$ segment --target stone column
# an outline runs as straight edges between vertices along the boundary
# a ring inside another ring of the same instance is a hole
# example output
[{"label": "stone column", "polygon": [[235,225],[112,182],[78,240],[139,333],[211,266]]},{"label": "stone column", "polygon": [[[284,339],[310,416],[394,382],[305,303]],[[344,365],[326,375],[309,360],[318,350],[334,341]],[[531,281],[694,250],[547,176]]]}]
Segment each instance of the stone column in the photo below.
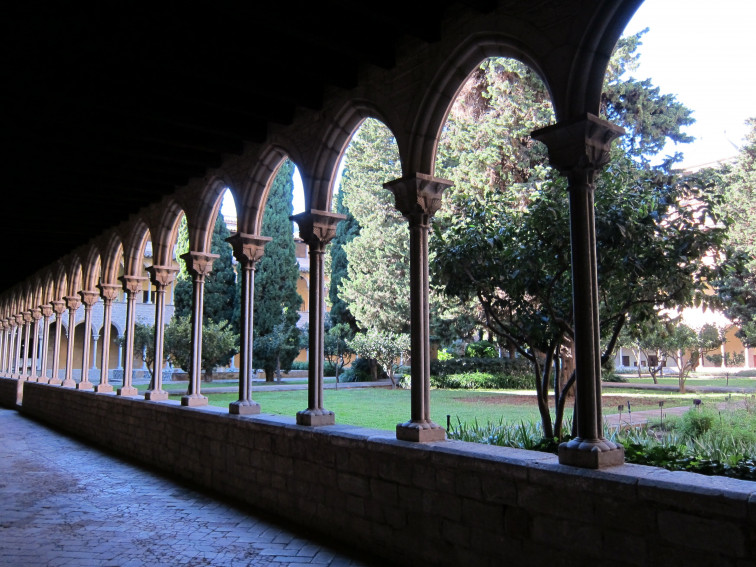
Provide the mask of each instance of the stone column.
[{"label": "stone column", "polygon": [[53,350],[53,354],[52,375],[48,383],[51,384],[58,385],[62,383],[59,377],[60,347],[62,328],[62,314],[66,311],[65,302],[61,300],[56,300],[51,302],[52,308],[56,315],[55,326],[55,340]]},{"label": "stone column", "polygon": [[576,121],[558,124],[533,132],[533,138],[541,141],[548,147],[551,164],[568,179],[573,287],[573,306],[575,337],[576,399],[576,438],[559,446],[559,463],[587,468],[602,468],[624,463],[624,448],[604,438],[601,404],[601,379],[599,331],[599,310],[594,206],[595,173],[609,161],[611,141],[625,133],[623,129],[595,116],[588,114]]},{"label": "stone column", "polygon": [[89,379],[91,351],[90,349],[91,345],[92,308],[98,299],[98,292],[92,291],[80,291],[81,301],[84,306],[84,341],[82,349],[81,380],[77,385],[77,389],[86,390],[92,390],[93,386]]},{"label": "stone column", "polygon": [[32,351],[31,358],[32,361],[31,370],[28,380],[32,382],[37,382],[39,378],[37,364],[39,353],[39,338],[40,340],[39,331],[39,322],[42,317],[42,312],[40,308],[33,308],[30,313],[33,323]]},{"label": "stone column", "polygon": [[109,357],[111,337],[112,303],[117,297],[119,286],[112,284],[99,284],[100,296],[103,300],[103,328],[101,340],[101,360],[100,383],[93,389],[99,393],[108,393],[113,391],[113,387],[109,382]]},{"label": "stone column", "polygon": [[69,318],[67,351],[65,377],[62,386],[73,388],[77,385],[72,376],[73,368],[73,359],[75,335],[75,327],[76,311],[81,304],[81,299],[77,296],[64,296],[69,312]]},{"label": "stone column", "polygon": [[30,349],[29,347],[31,335],[31,323],[32,319],[31,315],[31,311],[25,311],[22,315],[24,326],[24,336],[22,360],[22,369],[19,378],[23,380],[27,380],[30,374],[27,369],[30,364]]},{"label": "stone column", "polygon": [[749,347],[745,346],[744,349],[744,358],[745,356],[744,364],[744,368],[748,369],[749,368],[751,367],[750,354],[750,352]]},{"label": "stone column", "polygon": [[155,306],[154,361],[152,378],[149,389],[145,394],[145,400],[165,400],[169,397],[168,393],[162,389],[162,378],[164,353],[164,325],[165,293],[166,287],[173,282],[178,270],[170,266],[151,266],[146,269],[150,275],[150,279],[155,288],[154,300]]},{"label": "stone column", "polygon": [[135,310],[137,297],[142,289],[142,283],[146,278],[138,276],[127,276],[125,275],[119,278],[123,285],[123,289],[127,297],[127,311],[125,333],[124,357],[123,384],[117,391],[118,396],[134,396],[138,395],[138,390],[132,384],[134,340]]},{"label": "stone column", "polygon": [[92,343],[92,366],[90,370],[97,371],[97,365],[96,356],[99,339],[99,335],[95,332],[93,332],[91,337]]},{"label": "stone column", "polygon": [[198,252],[188,252],[180,257],[185,261],[187,268],[193,279],[193,295],[191,321],[192,330],[191,345],[190,377],[188,391],[181,399],[181,404],[185,406],[199,406],[208,404],[207,397],[201,395],[200,391],[202,352],[202,326],[204,295],[204,283],[206,275],[211,272],[214,260],[219,257],[218,255]]},{"label": "stone column", "polygon": [[335,424],[335,413],[324,408],[323,395],[324,320],[325,304],[324,293],[323,258],[325,247],[335,235],[337,224],[346,217],[342,215],[324,211],[312,210],[290,217],[299,225],[299,235],[309,247],[310,265],[309,310],[308,369],[308,408],[298,412],[296,416],[297,424],[310,426],[331,425]]},{"label": "stone column", "polygon": [[239,399],[229,404],[229,413],[233,414],[244,415],[256,414],[260,412],[260,405],[251,398],[253,347],[254,281],[255,271],[257,263],[263,255],[265,246],[272,238],[251,235],[242,233],[237,233],[226,239],[232,246],[235,257],[239,263],[241,270],[241,305],[240,338],[239,391]]},{"label": "stone column", "polygon": [[7,358],[6,354],[7,336],[7,324],[5,319],[0,319],[0,376],[6,376],[6,364]]},{"label": "stone column", "polygon": [[47,374],[50,324],[50,318],[53,313],[52,304],[44,304],[39,306],[40,308],[43,319],[42,338],[42,352],[40,370],[40,375],[37,382],[48,383],[50,378]]},{"label": "stone column", "polygon": [[13,377],[20,379],[23,372],[21,367],[23,363],[21,352],[22,338],[23,327],[24,323],[23,314],[17,314],[15,317],[16,325],[15,342],[14,349],[15,347],[14,364],[14,373]]},{"label": "stone column", "polygon": [[446,430],[433,422],[430,415],[430,348],[429,311],[428,238],[430,220],[441,205],[441,197],[444,190],[452,185],[451,181],[419,173],[384,184],[384,187],[394,194],[396,207],[409,222],[410,242],[411,375],[411,420],[396,426],[397,439],[417,442],[438,441],[446,439]]},{"label": "stone column", "polygon": [[11,332],[11,327],[10,320],[7,318],[2,320],[3,337],[2,354],[2,374],[8,378],[11,374],[10,366],[11,358],[10,352]]}]

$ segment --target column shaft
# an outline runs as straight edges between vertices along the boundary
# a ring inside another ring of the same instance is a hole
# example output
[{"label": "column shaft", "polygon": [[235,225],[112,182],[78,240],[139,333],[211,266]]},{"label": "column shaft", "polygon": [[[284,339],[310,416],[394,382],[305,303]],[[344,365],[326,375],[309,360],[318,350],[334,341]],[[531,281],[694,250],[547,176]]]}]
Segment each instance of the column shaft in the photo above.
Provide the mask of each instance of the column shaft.
[{"label": "column shaft", "polygon": [[62,331],[62,314],[65,310],[65,303],[59,300],[51,302],[56,315],[55,324],[55,339],[53,349],[52,375],[49,381],[50,384],[60,385],[61,381],[59,375],[60,347]]},{"label": "column shaft", "polygon": [[162,378],[164,354],[164,328],[165,294],[166,287],[174,280],[177,269],[171,267],[151,266],[148,270],[151,277],[151,281],[155,286],[154,298],[155,308],[154,343],[154,358],[153,373],[149,389],[145,394],[145,400],[168,400],[168,393],[162,387]]},{"label": "column shaft", "polygon": [[75,336],[75,329],[76,311],[80,304],[79,298],[74,296],[66,296],[66,300],[69,310],[69,316],[67,352],[65,375],[64,381],[61,386],[75,388],[76,384],[73,378],[73,359]]},{"label": "column shaft", "polygon": [[32,359],[31,372],[28,381],[37,382],[39,378],[37,366],[39,351],[39,322],[41,318],[41,311],[38,307],[32,310],[33,329],[34,329],[32,340],[32,348],[31,361]]},{"label": "column shaft", "polygon": [[103,327],[101,339],[101,358],[100,383],[94,388],[97,393],[108,393],[113,391],[113,387],[109,382],[109,360],[111,337],[112,307],[113,300],[117,297],[118,286],[111,284],[100,284],[98,287],[100,291],[100,295],[103,300]]},{"label": "column shaft", "polygon": [[138,390],[132,385],[133,373],[134,336],[135,314],[137,294],[141,292],[142,284],[145,278],[137,276],[122,276],[121,279],[127,299],[127,307],[124,350],[123,355],[123,386],[116,391],[119,396],[137,396]]}]

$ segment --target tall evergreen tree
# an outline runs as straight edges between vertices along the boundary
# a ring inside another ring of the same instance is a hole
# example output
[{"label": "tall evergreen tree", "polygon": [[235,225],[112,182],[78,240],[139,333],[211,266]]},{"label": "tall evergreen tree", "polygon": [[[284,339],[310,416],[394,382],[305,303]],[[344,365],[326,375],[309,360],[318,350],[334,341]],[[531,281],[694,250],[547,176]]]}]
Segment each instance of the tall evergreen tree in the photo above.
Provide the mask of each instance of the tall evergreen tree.
[{"label": "tall evergreen tree", "polygon": [[[234,315],[238,310],[240,295],[234,265],[232,248],[225,239],[230,235],[222,214],[218,213],[214,227],[211,242],[211,253],[220,255],[213,263],[213,269],[205,280],[203,314],[203,320],[219,323],[226,321],[231,323],[231,329],[238,334],[239,320]],[[174,293],[175,316],[190,317],[192,307],[192,281],[181,259],[182,268],[177,276]],[[177,246],[177,255],[179,256],[188,250],[188,237],[185,219],[179,227],[179,236]]]},{"label": "tall evergreen tree", "polygon": [[302,299],[296,290],[299,272],[293,236],[293,224],[289,217],[293,211],[292,201],[294,164],[288,159],[280,168],[272,185],[264,211],[261,235],[271,237],[272,241],[266,245],[264,254],[257,267],[255,282],[254,305],[254,365],[264,369],[267,381],[272,381],[277,370],[288,370],[299,352],[301,334],[297,326]]},{"label": "tall evergreen tree", "polygon": [[353,332],[357,330],[357,323],[349,308],[348,304],[340,297],[338,291],[342,281],[348,275],[348,258],[344,246],[353,240],[360,232],[359,224],[343,203],[344,197],[344,192],[340,190],[336,196],[336,212],[345,215],[346,219],[340,222],[337,227],[336,234],[327,252],[327,263],[330,267],[329,294],[329,301],[331,305],[330,314],[331,325],[347,324]]}]

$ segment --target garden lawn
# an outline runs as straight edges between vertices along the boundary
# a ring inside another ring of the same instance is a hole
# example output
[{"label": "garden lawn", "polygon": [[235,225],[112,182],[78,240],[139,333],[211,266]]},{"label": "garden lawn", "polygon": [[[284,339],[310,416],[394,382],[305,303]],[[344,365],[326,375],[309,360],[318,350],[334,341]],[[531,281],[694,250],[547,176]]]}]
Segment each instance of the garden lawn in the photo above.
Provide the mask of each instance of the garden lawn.
[{"label": "garden lawn", "polygon": [[[523,421],[540,422],[534,391],[522,391],[439,390],[431,390],[431,410],[433,421],[445,428],[448,414],[454,426],[458,420],[465,423],[499,423],[502,419],[509,424]],[[325,390],[324,395],[326,408],[335,412],[337,423],[394,431],[397,423],[406,422],[410,417],[410,391],[401,389],[392,390],[383,388],[345,388],[340,390]],[[658,402],[664,399],[665,407],[690,406],[694,397],[704,399],[706,405],[725,400],[726,396],[679,396],[671,393],[657,394],[613,393],[603,396],[603,415],[617,413],[617,406],[622,403],[626,412],[628,400],[632,405],[632,410],[658,409]],[[253,393],[253,399],[261,404],[262,412],[293,416],[307,406],[307,390],[267,391],[256,389]],[[210,404],[224,408],[238,399],[237,394],[208,394]],[[573,410],[567,409],[566,415],[571,416]]]}]

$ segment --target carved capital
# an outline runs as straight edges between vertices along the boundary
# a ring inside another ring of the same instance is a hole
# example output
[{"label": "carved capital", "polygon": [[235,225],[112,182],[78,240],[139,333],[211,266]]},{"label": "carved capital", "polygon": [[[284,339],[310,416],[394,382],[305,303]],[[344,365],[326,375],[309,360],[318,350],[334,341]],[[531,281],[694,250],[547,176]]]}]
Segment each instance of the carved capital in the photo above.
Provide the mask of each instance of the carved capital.
[{"label": "carved capital", "polygon": [[26,311],[22,313],[22,316],[24,323],[30,323],[32,319],[32,315],[31,311]]},{"label": "carved capital", "polygon": [[347,217],[344,215],[318,210],[311,210],[311,211],[298,214],[290,217],[290,219],[298,224],[299,228],[299,235],[308,245],[313,246],[324,245],[331,241],[335,235],[338,223]]},{"label": "carved capital", "polygon": [[98,301],[99,297],[99,292],[95,291],[87,290],[83,290],[78,292],[82,302],[86,307],[90,308]]},{"label": "carved capital", "polygon": [[214,260],[218,258],[220,255],[197,252],[189,252],[182,255],[181,256],[185,263],[190,274],[194,277],[203,278],[211,272]]},{"label": "carved capital", "polygon": [[165,287],[171,284],[174,280],[179,269],[171,266],[157,266],[153,265],[146,268],[146,270],[150,275],[150,280],[153,285]]},{"label": "carved capital", "polygon": [[440,209],[442,202],[442,194],[444,190],[451,186],[453,182],[445,179],[437,178],[425,174],[417,173],[413,175],[398,179],[384,184],[384,187],[394,195],[396,208],[410,223],[417,222],[421,224],[427,224],[434,214]]},{"label": "carved capital", "polygon": [[66,308],[66,303],[62,300],[55,300],[50,302],[53,310],[57,315],[61,315],[65,312]]},{"label": "carved capital", "polygon": [[568,123],[560,123],[535,131],[531,134],[533,138],[542,142],[548,147],[550,164],[564,175],[574,173],[582,174],[587,171],[593,172],[604,166],[609,160],[612,141],[624,134],[624,129],[594,115],[588,113],[583,117]]},{"label": "carved capital", "polygon": [[24,315],[21,313],[15,315],[14,318],[17,327],[18,326],[22,326],[24,323]]},{"label": "carved capital", "polygon": [[76,310],[81,304],[81,300],[79,296],[66,296],[62,299],[64,299],[66,303],[69,310]]},{"label": "carved capital", "polygon": [[111,302],[116,299],[118,293],[121,288],[122,287],[115,284],[102,284],[102,283],[97,286],[100,292],[100,295],[105,302]]},{"label": "carved capital", "polygon": [[42,316],[42,310],[40,307],[36,307],[31,310],[31,314],[32,320],[36,321],[35,322],[40,320]]},{"label": "carved capital", "polygon": [[252,265],[252,267],[262,258],[266,244],[272,240],[270,237],[259,236],[236,232],[225,240],[232,245],[234,256],[237,261],[246,266]]},{"label": "carved capital", "polygon": [[51,304],[44,304],[39,306],[42,316],[47,317],[53,316],[52,315],[53,311],[52,306]]},{"label": "carved capital", "polygon": [[142,290],[142,285],[147,279],[146,277],[138,276],[125,275],[118,278],[122,283],[123,290],[128,293],[134,294]]}]

